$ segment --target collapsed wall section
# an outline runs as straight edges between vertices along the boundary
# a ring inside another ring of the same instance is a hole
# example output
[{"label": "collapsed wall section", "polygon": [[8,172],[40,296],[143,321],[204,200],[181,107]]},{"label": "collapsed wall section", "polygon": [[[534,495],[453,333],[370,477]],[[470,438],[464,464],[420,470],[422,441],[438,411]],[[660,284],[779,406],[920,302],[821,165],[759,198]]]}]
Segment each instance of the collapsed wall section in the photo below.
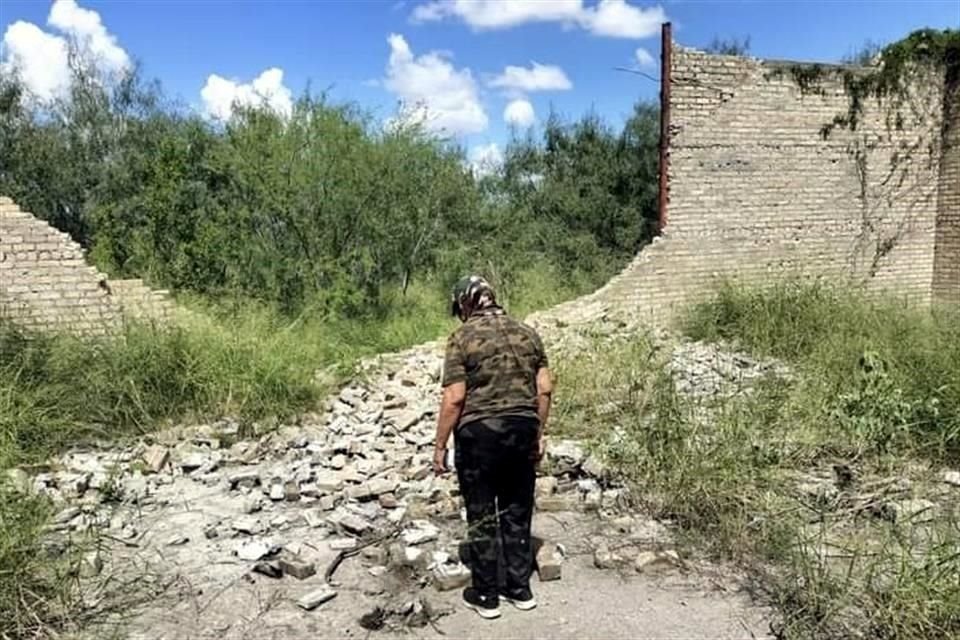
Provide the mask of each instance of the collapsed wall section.
[{"label": "collapsed wall section", "polygon": [[163,292],[151,291],[138,280],[112,281],[86,262],[81,247],[68,236],[27,212],[23,212],[10,198],[0,197],[0,317],[29,330],[65,332],[80,335],[103,335],[120,329],[125,317],[166,319],[173,305]]}]

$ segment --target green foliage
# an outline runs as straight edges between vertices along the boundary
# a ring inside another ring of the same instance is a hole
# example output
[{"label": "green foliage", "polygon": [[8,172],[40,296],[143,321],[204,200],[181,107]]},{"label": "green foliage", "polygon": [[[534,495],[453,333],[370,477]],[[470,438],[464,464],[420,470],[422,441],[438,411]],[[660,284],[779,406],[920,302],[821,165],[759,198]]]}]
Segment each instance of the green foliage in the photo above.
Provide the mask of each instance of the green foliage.
[{"label": "green foliage", "polygon": [[716,35],[711,42],[705,47],[705,51],[712,54],[738,56],[745,56],[749,53],[750,47],[750,36],[746,36],[742,41],[737,38],[722,39]]},{"label": "green foliage", "polygon": [[841,61],[845,64],[854,64],[863,66],[867,66],[872,64],[883,49],[883,44],[868,39],[860,46],[843,57]]},{"label": "green foliage", "polygon": [[908,86],[917,73],[932,70],[943,74],[949,87],[960,81],[960,29],[919,29],[904,38],[879,49],[880,65],[865,72],[844,71],[843,75],[846,92],[849,98],[849,106],[846,113],[837,115],[829,126],[823,130],[825,137],[835,127],[847,128],[854,132],[862,118],[865,102],[871,98],[887,103],[887,109],[895,114],[897,123],[902,122],[901,107],[908,94]]},{"label": "green foliage", "polygon": [[[462,151],[432,137],[415,125],[381,126],[355,105],[331,103],[323,96],[303,95],[286,117],[261,108],[236,108],[230,120],[216,124],[166,103],[158,87],[145,85],[136,72],[117,80],[100,77],[95,69],[76,69],[71,99],[40,105],[9,76],[0,81],[0,191],[88,246],[97,265],[112,275],[143,278],[152,284],[213,299],[254,299],[292,317],[305,310],[327,317],[384,315],[392,307],[395,291],[405,295],[416,280],[444,285],[466,271],[482,271],[509,289],[533,265],[585,290],[598,286],[650,237],[655,213],[657,119],[655,106],[640,104],[622,133],[615,133],[592,114],[569,126],[552,117],[539,143],[531,139],[513,144],[500,177],[477,181],[466,168]],[[536,174],[539,186],[526,179]]]},{"label": "green foliage", "polygon": [[[683,326],[691,338],[729,342],[762,355],[777,355],[788,360],[793,373],[786,379],[764,378],[748,393],[704,400],[679,394],[665,368],[673,353],[642,334],[628,339],[603,340],[559,364],[554,434],[582,436],[633,489],[633,493],[652,515],[671,522],[688,556],[700,551],[737,563],[776,609],[778,638],[864,637],[921,639],[955,637],[960,630],[960,526],[948,495],[936,487],[937,460],[958,461],[956,409],[960,406],[960,355],[957,317],[937,317],[844,287],[789,281],[762,288],[721,287],[714,297],[692,306]],[[940,496],[941,514],[931,523],[889,522],[873,517],[863,505],[884,500],[872,492],[891,477],[908,480],[918,496]],[[814,501],[797,488],[798,479],[830,472],[831,465],[856,468],[856,484],[833,499]]]},{"label": "green foliage", "polygon": [[68,575],[75,558],[51,556],[41,543],[41,533],[51,514],[50,505],[42,498],[25,495],[4,477],[0,475],[0,611],[5,612],[0,618],[0,637],[8,638],[44,637],[48,624],[61,624],[77,602],[73,590],[74,580]]},{"label": "green foliage", "polygon": [[741,288],[728,283],[720,287],[715,298],[694,306],[683,324],[686,332],[697,339],[733,341],[755,353],[777,357],[796,363],[807,375],[804,383],[797,386],[785,408],[792,420],[801,420],[835,436],[834,451],[901,451],[906,447],[921,449],[926,455],[960,460],[960,325],[954,312],[929,313],[847,286],[786,280],[767,287]]}]

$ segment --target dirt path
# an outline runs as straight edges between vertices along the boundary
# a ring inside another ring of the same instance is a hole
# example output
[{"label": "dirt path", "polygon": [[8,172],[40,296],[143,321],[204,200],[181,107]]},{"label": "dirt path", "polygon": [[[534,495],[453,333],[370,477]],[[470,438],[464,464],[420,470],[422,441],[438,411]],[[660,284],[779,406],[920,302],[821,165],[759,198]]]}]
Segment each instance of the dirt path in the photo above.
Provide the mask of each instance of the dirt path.
[{"label": "dirt path", "polygon": [[[768,612],[750,601],[733,580],[712,566],[663,569],[653,574],[637,574],[630,565],[616,570],[595,568],[592,550],[600,537],[616,544],[615,528],[591,513],[538,513],[533,530],[537,536],[563,545],[565,552],[561,580],[539,582],[535,576],[533,586],[540,606],[534,611],[522,612],[503,604],[500,619],[487,622],[462,606],[457,589],[442,592],[418,579],[421,573],[370,575],[378,560],[361,555],[345,560],[335,575],[338,596],[314,610],[305,612],[295,602],[304,594],[324,586],[322,572],[336,554],[307,527],[290,527],[278,541],[295,540],[309,548],[301,553],[315,561],[318,573],[301,581],[288,576],[276,580],[250,571],[251,562],[231,558],[226,550],[235,542],[212,546],[192,541],[146,551],[121,545],[111,551],[114,567],[135,567],[170,579],[169,587],[155,598],[124,614],[124,633],[134,640],[171,640],[185,638],[253,639],[334,638],[619,638],[717,638],[740,639],[769,637]],[[229,513],[231,507],[214,492],[203,493],[193,488],[178,501],[171,501],[156,517],[149,538],[169,541],[180,532],[198,531],[211,521]],[[417,623],[395,612],[380,630],[370,631],[360,626],[360,617],[378,607],[396,612],[425,600],[437,616],[432,625],[423,620]],[[638,518],[634,531],[653,525],[642,520]],[[452,519],[446,526],[450,531],[463,531]]]}]

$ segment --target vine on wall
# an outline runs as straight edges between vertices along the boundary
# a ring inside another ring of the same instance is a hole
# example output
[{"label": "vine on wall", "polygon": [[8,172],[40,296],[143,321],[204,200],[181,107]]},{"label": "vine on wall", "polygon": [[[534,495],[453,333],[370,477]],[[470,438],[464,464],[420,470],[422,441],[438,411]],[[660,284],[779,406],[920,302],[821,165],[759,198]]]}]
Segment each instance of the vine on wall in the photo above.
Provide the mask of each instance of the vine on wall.
[{"label": "vine on wall", "polygon": [[[928,169],[940,159],[943,130],[960,93],[954,90],[960,83],[960,30],[922,29],[881,49],[875,63],[870,66],[799,64],[774,69],[767,77],[790,76],[802,95],[826,96],[826,86],[835,87],[841,81],[847,100],[846,108],[821,127],[820,136],[826,141],[837,128],[852,133],[845,150],[853,162],[860,188],[858,195],[861,211],[860,230],[850,257],[855,270],[868,278],[875,276],[882,261],[900,242],[907,232],[912,218],[930,185],[922,181],[918,168]],[[875,103],[880,110],[886,131],[862,129],[867,105]],[[868,162],[868,155],[879,146],[892,150],[888,167]],[[906,205],[907,214],[892,218],[894,199]],[[943,89],[943,103],[930,99],[932,90],[936,96]],[[912,132],[908,139],[904,134],[906,130]]]}]

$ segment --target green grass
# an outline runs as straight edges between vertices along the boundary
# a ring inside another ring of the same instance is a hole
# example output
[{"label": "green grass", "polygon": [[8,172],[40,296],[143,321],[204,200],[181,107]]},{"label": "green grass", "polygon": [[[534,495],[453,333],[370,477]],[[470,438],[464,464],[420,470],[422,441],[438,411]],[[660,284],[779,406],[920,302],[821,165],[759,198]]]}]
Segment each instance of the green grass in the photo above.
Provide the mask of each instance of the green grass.
[{"label": "green grass", "polygon": [[[697,401],[677,394],[664,366],[669,355],[657,349],[647,335],[606,342],[559,365],[555,434],[586,437],[637,490],[633,493],[653,515],[673,522],[688,553],[702,553],[746,568],[780,614],[784,638],[960,638],[960,496],[942,493],[935,481],[938,470],[958,462],[957,416],[960,405],[960,343],[956,316],[932,314],[841,287],[785,282],[766,289],[720,288],[715,295],[692,307],[681,324],[689,337],[727,342],[757,354],[787,360],[795,375],[789,380],[764,379],[751,394],[711,401],[706,419]],[[940,503],[940,513],[933,523],[888,522],[857,508],[871,480],[902,477],[913,483],[904,496],[929,497]],[[831,478],[833,464],[853,469],[864,488],[820,504],[799,492],[797,474],[817,473]]]}]

